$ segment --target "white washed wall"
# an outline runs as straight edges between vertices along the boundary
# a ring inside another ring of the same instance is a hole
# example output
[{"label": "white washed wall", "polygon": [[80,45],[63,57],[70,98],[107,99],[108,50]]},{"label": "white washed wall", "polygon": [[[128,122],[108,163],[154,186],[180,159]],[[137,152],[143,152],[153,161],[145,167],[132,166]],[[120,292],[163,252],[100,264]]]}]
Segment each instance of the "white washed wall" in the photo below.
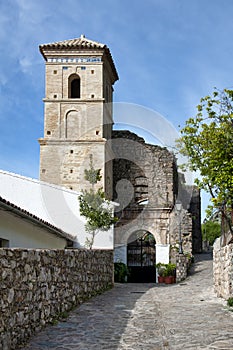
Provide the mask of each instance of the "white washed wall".
[{"label": "white washed wall", "polygon": [[[87,235],[85,231],[85,219],[79,215],[79,203],[78,199],[79,193],[57,186],[42,182],[38,180],[25,177],[4,171],[0,171],[0,196],[5,199],[45,221],[77,238],[77,246],[84,246]],[[108,231],[98,233],[95,240],[94,248],[113,249],[113,228]]]}]

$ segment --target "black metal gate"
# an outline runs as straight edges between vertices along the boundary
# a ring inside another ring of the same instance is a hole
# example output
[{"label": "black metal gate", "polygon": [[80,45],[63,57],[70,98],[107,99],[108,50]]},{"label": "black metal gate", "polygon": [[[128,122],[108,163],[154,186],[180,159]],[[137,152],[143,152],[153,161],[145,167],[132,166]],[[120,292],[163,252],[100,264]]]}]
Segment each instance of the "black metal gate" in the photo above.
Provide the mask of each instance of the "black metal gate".
[{"label": "black metal gate", "polygon": [[130,273],[128,280],[130,282],[141,283],[156,282],[155,255],[155,240],[153,235],[147,232],[132,242],[127,245],[127,263]]}]

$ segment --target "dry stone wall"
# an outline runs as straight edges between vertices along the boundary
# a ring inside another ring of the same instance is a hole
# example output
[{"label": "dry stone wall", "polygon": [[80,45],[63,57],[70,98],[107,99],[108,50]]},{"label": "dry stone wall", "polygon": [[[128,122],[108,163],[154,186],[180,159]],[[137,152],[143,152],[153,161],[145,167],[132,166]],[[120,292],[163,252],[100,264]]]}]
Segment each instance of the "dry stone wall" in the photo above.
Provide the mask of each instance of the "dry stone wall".
[{"label": "dry stone wall", "polygon": [[0,249],[0,349],[4,350],[17,349],[19,345],[30,337],[34,332],[39,330],[46,324],[54,321],[67,311],[94,295],[112,287],[113,283],[113,252],[108,250],[107,251],[95,250],[42,250],[22,249]]},{"label": "dry stone wall", "polygon": [[233,243],[225,246],[221,248],[217,241],[214,246],[213,257],[214,285],[215,291],[219,297],[224,297],[222,298],[227,299],[233,296]]}]

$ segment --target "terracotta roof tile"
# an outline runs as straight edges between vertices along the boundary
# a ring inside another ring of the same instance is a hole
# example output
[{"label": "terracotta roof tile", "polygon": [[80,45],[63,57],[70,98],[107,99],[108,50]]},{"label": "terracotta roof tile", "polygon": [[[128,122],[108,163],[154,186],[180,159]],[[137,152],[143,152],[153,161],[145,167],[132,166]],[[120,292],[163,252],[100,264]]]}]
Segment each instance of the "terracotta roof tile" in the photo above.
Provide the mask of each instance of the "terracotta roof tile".
[{"label": "terracotta roof tile", "polygon": [[40,45],[40,48],[43,49],[56,49],[75,48],[82,48],[93,49],[91,48],[104,49],[108,47],[104,44],[85,38],[84,34],[83,36],[82,34],[81,37],[68,40],[61,41],[47,44]]},{"label": "terracotta roof tile", "polygon": [[115,76],[114,80],[116,81],[119,79],[117,71],[110,51],[107,45],[88,39],[83,35],[80,36],[82,37],[51,43],[43,44],[39,46],[39,49],[46,61],[47,59],[46,57],[48,52],[59,51],[59,50],[63,51],[76,50],[91,50],[95,49],[96,50],[100,50],[105,53],[106,56],[112,68],[112,70]]}]

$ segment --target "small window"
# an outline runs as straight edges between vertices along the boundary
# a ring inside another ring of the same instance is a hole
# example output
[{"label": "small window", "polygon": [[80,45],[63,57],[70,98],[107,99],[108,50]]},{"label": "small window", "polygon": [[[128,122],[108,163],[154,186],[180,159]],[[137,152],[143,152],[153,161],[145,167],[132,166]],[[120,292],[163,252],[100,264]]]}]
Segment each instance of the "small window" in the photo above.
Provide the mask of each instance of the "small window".
[{"label": "small window", "polygon": [[91,70],[91,74],[94,74],[94,70]]},{"label": "small window", "polygon": [[70,150],[70,154],[73,154],[73,150]]},{"label": "small window", "polygon": [[43,175],[46,171],[46,169],[42,169],[42,170]]},{"label": "small window", "polygon": [[73,187],[70,187],[70,190],[73,190]]},{"label": "small window", "polygon": [[86,68],[87,67],[83,66],[82,65],[81,70],[86,70]]},{"label": "small window", "polygon": [[54,69],[53,74],[57,74],[57,70],[55,70]]},{"label": "small window", "polygon": [[57,98],[57,97],[56,93],[53,97],[56,98]]},{"label": "small window", "polygon": [[91,98],[94,98],[96,96],[93,94],[92,93]]},{"label": "small window", "polygon": [[96,135],[99,135],[99,130],[96,130]]},{"label": "small window", "polygon": [[73,169],[70,169],[70,173],[73,173]]},{"label": "small window", "polygon": [[47,135],[51,135],[51,131],[47,131]]}]

